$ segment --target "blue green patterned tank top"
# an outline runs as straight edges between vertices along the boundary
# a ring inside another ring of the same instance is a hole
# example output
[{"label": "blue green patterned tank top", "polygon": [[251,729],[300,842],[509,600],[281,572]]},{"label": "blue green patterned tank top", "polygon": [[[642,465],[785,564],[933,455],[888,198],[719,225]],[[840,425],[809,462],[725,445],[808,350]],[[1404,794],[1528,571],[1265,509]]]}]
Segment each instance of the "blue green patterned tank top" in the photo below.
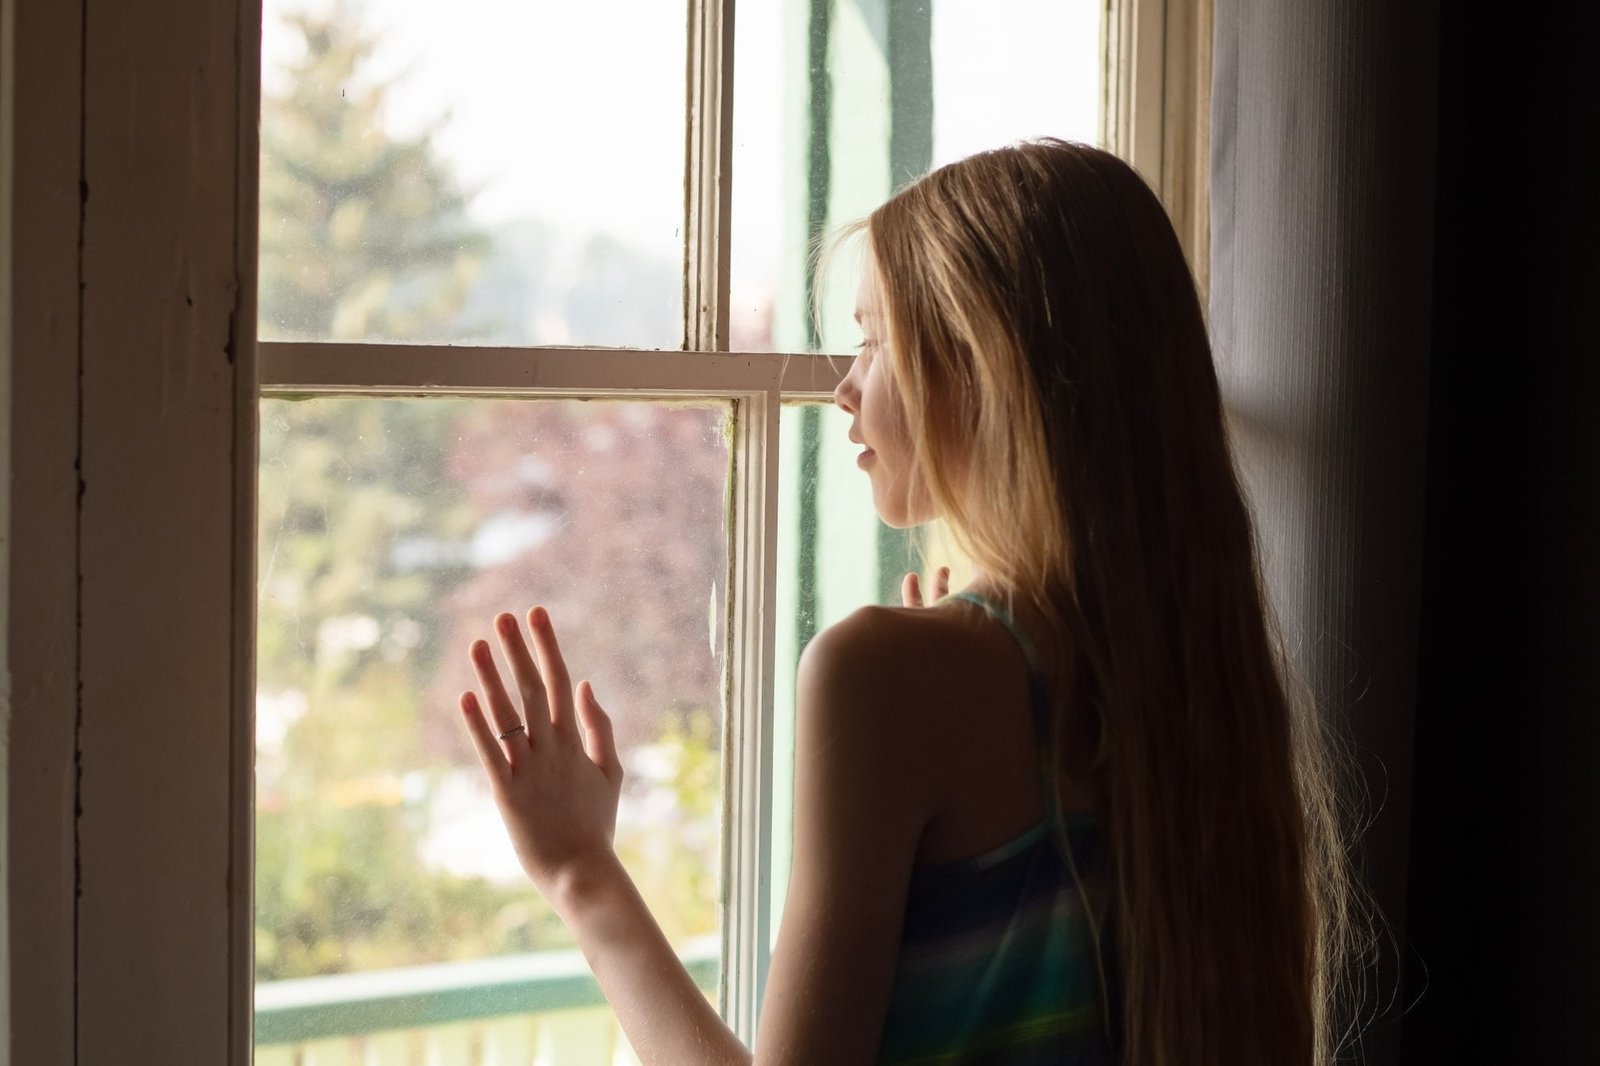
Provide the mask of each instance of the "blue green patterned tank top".
[{"label": "blue green patterned tank top", "polygon": [[[913,869],[897,968],[879,1054],[884,1064],[975,1064],[1107,1066],[1117,1061],[1113,1043],[1118,1024],[1113,929],[1108,906],[1109,846],[1099,814],[1059,814],[1045,740],[1050,703],[1030,640],[1002,608],[973,594],[951,596],[977,605],[1001,623],[1018,643],[1028,662],[1030,708],[1040,760],[1045,820],[1015,839],[975,858]],[[1097,929],[1102,957],[1097,961],[1095,943]]]}]

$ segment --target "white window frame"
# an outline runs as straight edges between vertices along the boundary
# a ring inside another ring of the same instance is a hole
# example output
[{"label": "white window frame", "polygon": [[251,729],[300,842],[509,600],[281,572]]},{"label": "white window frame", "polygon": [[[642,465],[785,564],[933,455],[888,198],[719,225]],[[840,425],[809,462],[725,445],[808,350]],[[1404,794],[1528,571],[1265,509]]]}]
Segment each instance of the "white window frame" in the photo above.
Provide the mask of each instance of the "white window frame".
[{"label": "white window frame", "polygon": [[[0,273],[0,367],[10,358],[12,471],[3,626],[11,719],[0,763],[6,782],[7,916],[10,933],[9,1053],[17,1061],[251,1062],[256,418],[260,396],[283,392],[728,398],[736,409],[731,656],[726,802],[730,819],[724,1008],[741,1036],[753,1033],[771,917],[761,911],[770,854],[764,819],[770,807],[778,410],[784,400],[826,398],[849,361],[808,355],[728,354],[727,274],[731,168],[733,0],[689,0],[688,220],[702,254],[691,264],[685,298],[686,352],[463,348],[337,345],[255,344],[256,222],[261,13],[259,0],[144,0],[131,20],[119,0],[56,5],[0,0],[0,236],[17,271]],[[1205,85],[1209,79],[1209,0],[1105,0],[1106,141],[1157,185],[1203,278]]]},{"label": "white window frame", "polygon": [[[770,837],[777,565],[779,414],[782,403],[828,400],[850,360],[820,355],[539,347],[453,347],[325,342],[261,343],[261,396],[350,395],[463,395],[484,397],[719,400],[732,403],[732,468],[727,653],[730,665],[725,702],[722,826],[724,835],[721,1007],[731,1026],[745,1041],[753,1038],[771,939],[770,892],[772,857]],[[254,795],[235,795],[234,802],[253,811]],[[705,317],[706,329],[716,329],[713,316]],[[248,741],[251,731],[240,729],[236,735]]]},{"label": "white window frame", "polygon": [[1189,262],[1204,303],[1209,283],[1209,212],[1210,92],[1212,69],[1213,0],[1104,0],[1102,19],[1102,98],[1100,128],[1102,145],[1133,165],[1156,191],[1167,210]]},{"label": "white window frame", "polygon": [[[827,399],[850,359],[794,353],[727,354],[733,138],[734,0],[704,0],[690,3],[686,146],[686,263],[683,352],[612,349],[439,347],[330,343],[261,343],[260,372],[262,395],[322,393],[551,397],[720,399],[733,402],[735,428],[729,590],[728,661],[733,664],[725,706],[723,922],[721,1006],[732,1027],[748,1043],[754,1035],[771,940],[770,891],[776,587],[779,409],[784,401]],[[1188,0],[1107,0],[1102,37],[1105,60],[1102,139],[1140,169],[1178,216],[1180,233],[1195,228],[1191,125],[1183,120],[1186,67],[1184,35],[1195,33],[1210,7]],[[253,804],[254,796],[235,796],[237,805]]]}]

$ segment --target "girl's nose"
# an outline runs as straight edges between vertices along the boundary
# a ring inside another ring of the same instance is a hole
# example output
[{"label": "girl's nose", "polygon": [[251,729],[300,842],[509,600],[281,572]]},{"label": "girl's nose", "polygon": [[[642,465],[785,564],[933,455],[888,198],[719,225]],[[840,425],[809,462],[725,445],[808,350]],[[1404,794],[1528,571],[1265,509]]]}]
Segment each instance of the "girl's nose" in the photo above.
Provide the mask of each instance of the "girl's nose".
[{"label": "girl's nose", "polygon": [[857,413],[856,399],[858,395],[854,379],[855,373],[855,365],[853,362],[851,369],[836,387],[833,394],[834,402],[839,408],[852,415]]}]

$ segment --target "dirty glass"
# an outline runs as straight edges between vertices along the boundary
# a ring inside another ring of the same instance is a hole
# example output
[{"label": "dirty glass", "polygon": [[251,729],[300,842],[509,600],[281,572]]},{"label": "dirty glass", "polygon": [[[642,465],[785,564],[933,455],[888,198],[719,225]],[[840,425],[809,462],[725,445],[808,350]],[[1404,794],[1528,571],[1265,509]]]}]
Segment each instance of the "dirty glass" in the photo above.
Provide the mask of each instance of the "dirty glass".
[{"label": "dirty glass", "polygon": [[464,652],[498,612],[548,608],[575,679],[589,678],[613,719],[626,770],[616,846],[666,933],[708,991],[718,982],[722,705],[727,549],[728,407],[589,401],[383,398],[264,399],[261,414],[256,767],[255,946],[257,1063],[449,1061],[462,1041],[480,1049],[477,1061],[554,1061],[625,1062],[627,1047],[564,927],[521,874],[457,710],[457,694],[476,685]]},{"label": "dirty glass", "polygon": [[641,0],[516,5],[498,0],[382,0],[264,0],[260,178],[260,336],[266,340],[328,340],[677,348],[682,341],[686,9],[682,3]]},{"label": "dirty glass", "polygon": [[1101,91],[1100,0],[995,0],[983,3],[934,3],[928,0],[784,0],[778,3],[740,4],[736,32],[730,327],[732,346],[737,351],[847,351],[853,343],[854,272],[840,268],[823,298],[820,324],[808,322],[813,282],[807,255],[813,238],[870,212],[897,188],[938,165],[1015,140],[1046,135],[1094,143]]},{"label": "dirty glass", "polygon": [[772,881],[772,929],[775,935],[788,883],[792,827],[795,689],[796,668],[801,651],[815,634],[860,607],[872,604],[899,606],[901,579],[906,571],[949,560],[939,538],[890,528],[876,517],[869,478],[855,464],[862,447],[847,439],[852,416],[829,403],[786,404],[780,412],[781,442],[774,726],[773,803],[770,828],[774,866]]}]

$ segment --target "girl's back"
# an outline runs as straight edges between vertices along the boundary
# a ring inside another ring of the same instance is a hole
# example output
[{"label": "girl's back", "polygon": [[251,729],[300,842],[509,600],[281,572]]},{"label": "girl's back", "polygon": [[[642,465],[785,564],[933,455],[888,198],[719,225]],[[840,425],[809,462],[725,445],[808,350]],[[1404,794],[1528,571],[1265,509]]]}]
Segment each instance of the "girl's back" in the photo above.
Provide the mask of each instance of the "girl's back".
[{"label": "girl's back", "polygon": [[[982,854],[1039,825],[1045,815],[1039,779],[1040,748],[1034,722],[1030,679],[1036,676],[1052,700],[1057,687],[1050,651],[1057,642],[1022,604],[1008,609],[1020,634],[1031,644],[1038,665],[1030,664],[1027,651],[1002,622],[971,601],[948,598],[928,608],[867,608],[857,614],[860,625],[882,630],[884,643],[909,655],[896,669],[918,672],[927,698],[912,710],[908,725],[935,740],[914,766],[908,761],[904,770],[938,781],[936,804],[917,843],[917,866],[937,865]],[[1100,799],[1095,781],[1083,775],[1073,777],[1061,805],[1066,812],[1098,812]],[[983,596],[985,601],[1003,609],[997,597]],[[1083,766],[1092,762],[1092,753],[1084,753]]]},{"label": "girl's back", "polygon": [[[1110,1062],[1115,1003],[1101,989],[1114,967],[1102,965],[1109,905],[1106,844],[1095,782],[1087,773],[1070,781],[1056,800],[1050,761],[1042,756],[1052,714],[1071,722],[1070,709],[1053,707],[1050,663],[1060,659],[1035,650],[1057,644],[1037,618],[1012,615],[994,599],[959,593],[931,608],[866,609],[849,622],[858,637],[881,650],[889,706],[861,705],[861,714],[890,714],[913,739],[894,779],[882,787],[926,797],[927,808],[917,835],[894,976],[879,1052],[882,1062]],[[923,698],[894,700],[894,688]]]}]

